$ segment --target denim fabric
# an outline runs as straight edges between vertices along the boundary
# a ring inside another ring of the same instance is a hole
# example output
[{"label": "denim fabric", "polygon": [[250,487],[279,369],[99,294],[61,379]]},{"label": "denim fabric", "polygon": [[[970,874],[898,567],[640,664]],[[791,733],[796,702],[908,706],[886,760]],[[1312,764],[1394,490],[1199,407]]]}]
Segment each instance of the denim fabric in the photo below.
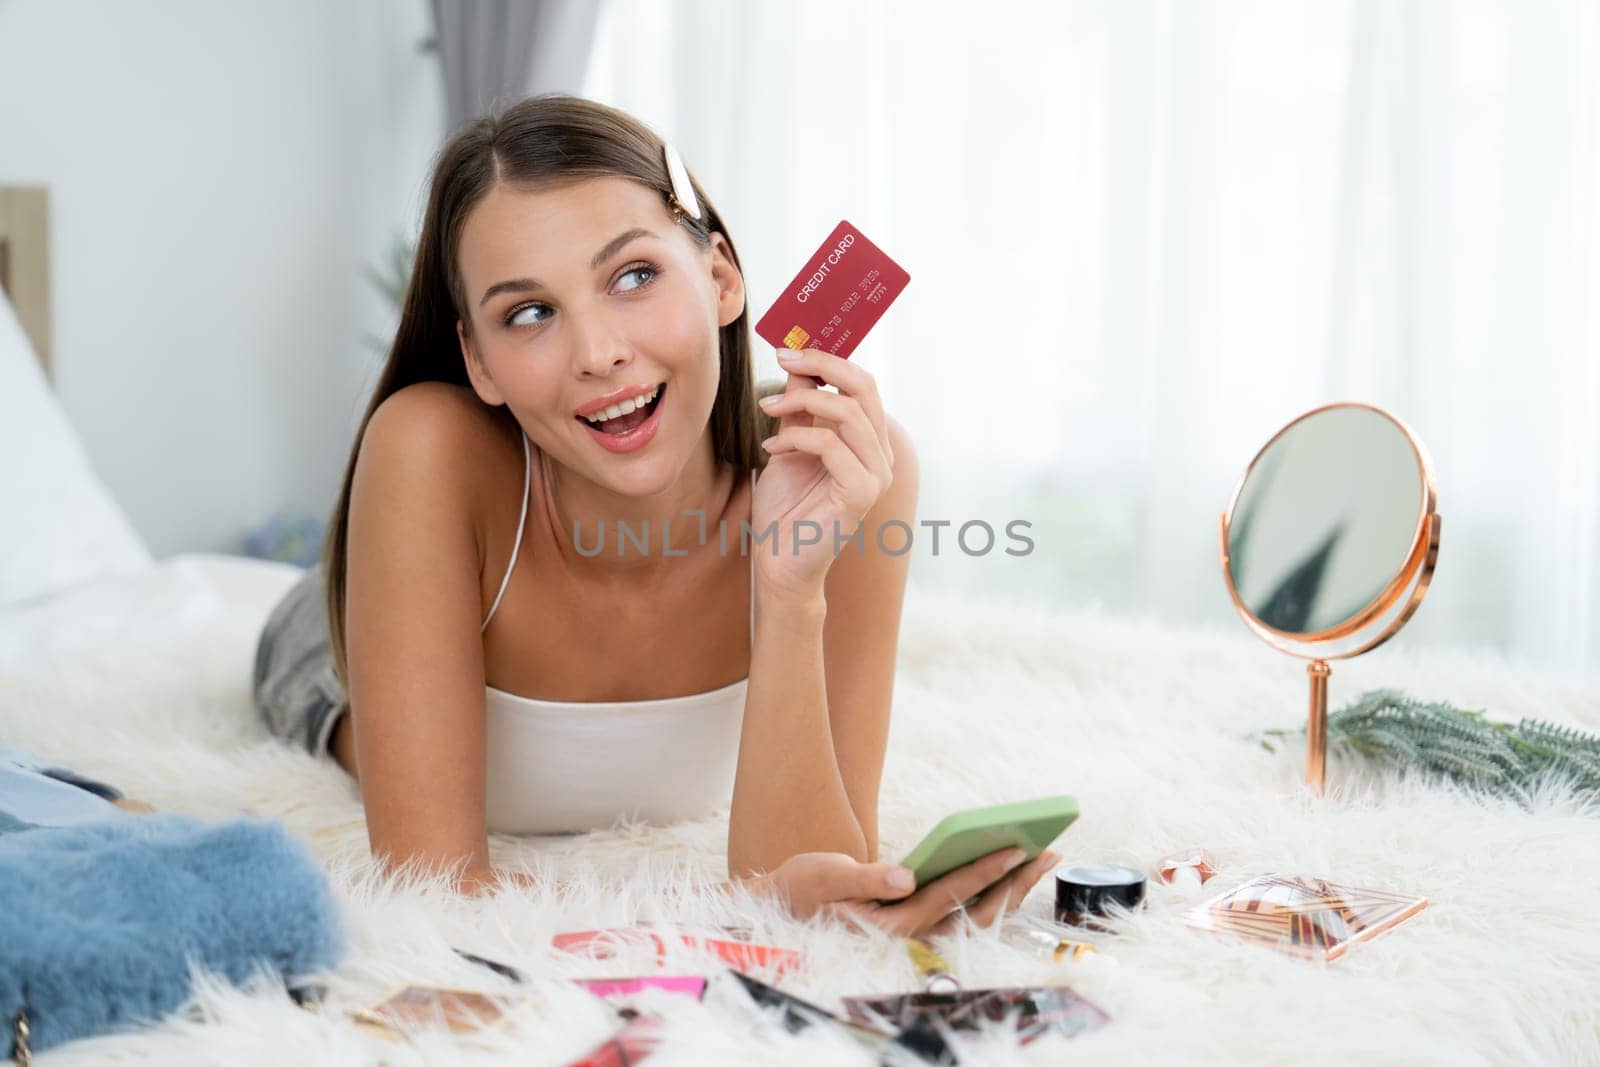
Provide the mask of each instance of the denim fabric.
[{"label": "denim fabric", "polygon": [[295,583],[269,615],[258,641],[252,689],[254,705],[271,733],[316,755],[326,755],[333,728],[348,706],[333,663],[325,607],[323,574],[320,562]]},{"label": "denim fabric", "polygon": [[79,822],[120,817],[125,813],[108,801],[124,796],[117,788],[69,769],[50,764],[26,750],[0,744],[0,813],[37,825],[67,825]]}]

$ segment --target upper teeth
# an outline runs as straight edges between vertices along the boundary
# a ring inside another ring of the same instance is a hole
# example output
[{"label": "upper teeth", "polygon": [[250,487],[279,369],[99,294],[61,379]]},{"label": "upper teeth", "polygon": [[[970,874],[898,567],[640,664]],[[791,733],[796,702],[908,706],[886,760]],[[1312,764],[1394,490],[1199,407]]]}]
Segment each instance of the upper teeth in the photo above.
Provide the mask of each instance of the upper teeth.
[{"label": "upper teeth", "polygon": [[657,386],[645,394],[613,404],[602,410],[583,416],[592,423],[597,423],[618,417],[624,414],[630,413],[650,403],[661,387]]}]

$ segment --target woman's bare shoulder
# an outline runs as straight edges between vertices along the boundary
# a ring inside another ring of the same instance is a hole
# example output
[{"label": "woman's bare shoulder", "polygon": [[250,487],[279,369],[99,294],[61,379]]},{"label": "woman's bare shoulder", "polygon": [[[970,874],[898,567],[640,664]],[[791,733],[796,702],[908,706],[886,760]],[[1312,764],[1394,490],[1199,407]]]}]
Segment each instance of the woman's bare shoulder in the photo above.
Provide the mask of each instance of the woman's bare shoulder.
[{"label": "woman's bare shoulder", "polygon": [[382,464],[400,463],[414,468],[418,476],[446,478],[464,496],[475,527],[481,532],[486,518],[498,518],[490,502],[498,501],[508,480],[523,481],[523,462],[518,424],[506,408],[486,406],[468,386],[438,381],[426,381],[405,386],[386,398],[374,411],[363,439],[362,450],[373,448],[385,454]]},{"label": "woman's bare shoulder", "polygon": [[423,440],[439,446],[459,446],[449,449],[441,458],[458,461],[463,475],[469,476],[484,469],[486,462],[515,460],[519,481],[521,477],[522,457],[517,423],[504,406],[494,407],[484,404],[468,386],[438,381],[425,381],[403,387],[384,400],[374,412],[367,432],[380,420],[389,424],[387,433],[414,441]]},{"label": "woman's bare shoulder", "polygon": [[435,431],[465,435],[484,435],[497,439],[514,439],[515,422],[504,407],[491,407],[480,400],[470,387],[442,381],[424,381],[402,387],[385,399],[374,413],[373,420],[384,418]]}]

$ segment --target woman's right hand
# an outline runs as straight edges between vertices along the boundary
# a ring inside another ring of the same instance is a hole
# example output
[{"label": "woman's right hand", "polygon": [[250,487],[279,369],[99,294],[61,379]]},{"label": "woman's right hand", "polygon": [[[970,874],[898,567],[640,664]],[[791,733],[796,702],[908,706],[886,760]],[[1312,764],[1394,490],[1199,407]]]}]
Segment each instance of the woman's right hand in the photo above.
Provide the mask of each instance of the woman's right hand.
[{"label": "woman's right hand", "polygon": [[[1048,849],[1030,862],[1022,863],[1025,853],[1016,847],[989,853],[914,890],[910,870],[894,863],[865,863],[839,852],[811,852],[796,854],[774,870],[755,879],[755,889],[772,893],[799,919],[821,912],[876,927],[904,937],[940,936],[951,932],[962,922],[965,901],[965,919],[986,928],[1005,913],[1015,910],[1035,883],[1061,859]],[[896,874],[906,876],[902,885],[893,881]]]}]

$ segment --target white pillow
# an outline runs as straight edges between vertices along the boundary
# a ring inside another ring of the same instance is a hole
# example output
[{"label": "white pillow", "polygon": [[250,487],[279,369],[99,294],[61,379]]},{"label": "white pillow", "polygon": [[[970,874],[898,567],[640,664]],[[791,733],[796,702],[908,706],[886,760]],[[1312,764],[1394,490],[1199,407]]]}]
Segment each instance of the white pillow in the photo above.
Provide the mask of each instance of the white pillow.
[{"label": "white pillow", "polygon": [[85,449],[50,388],[32,346],[5,295],[0,292],[0,610],[45,598],[103,575],[139,571],[152,565],[150,551],[90,467]]}]

